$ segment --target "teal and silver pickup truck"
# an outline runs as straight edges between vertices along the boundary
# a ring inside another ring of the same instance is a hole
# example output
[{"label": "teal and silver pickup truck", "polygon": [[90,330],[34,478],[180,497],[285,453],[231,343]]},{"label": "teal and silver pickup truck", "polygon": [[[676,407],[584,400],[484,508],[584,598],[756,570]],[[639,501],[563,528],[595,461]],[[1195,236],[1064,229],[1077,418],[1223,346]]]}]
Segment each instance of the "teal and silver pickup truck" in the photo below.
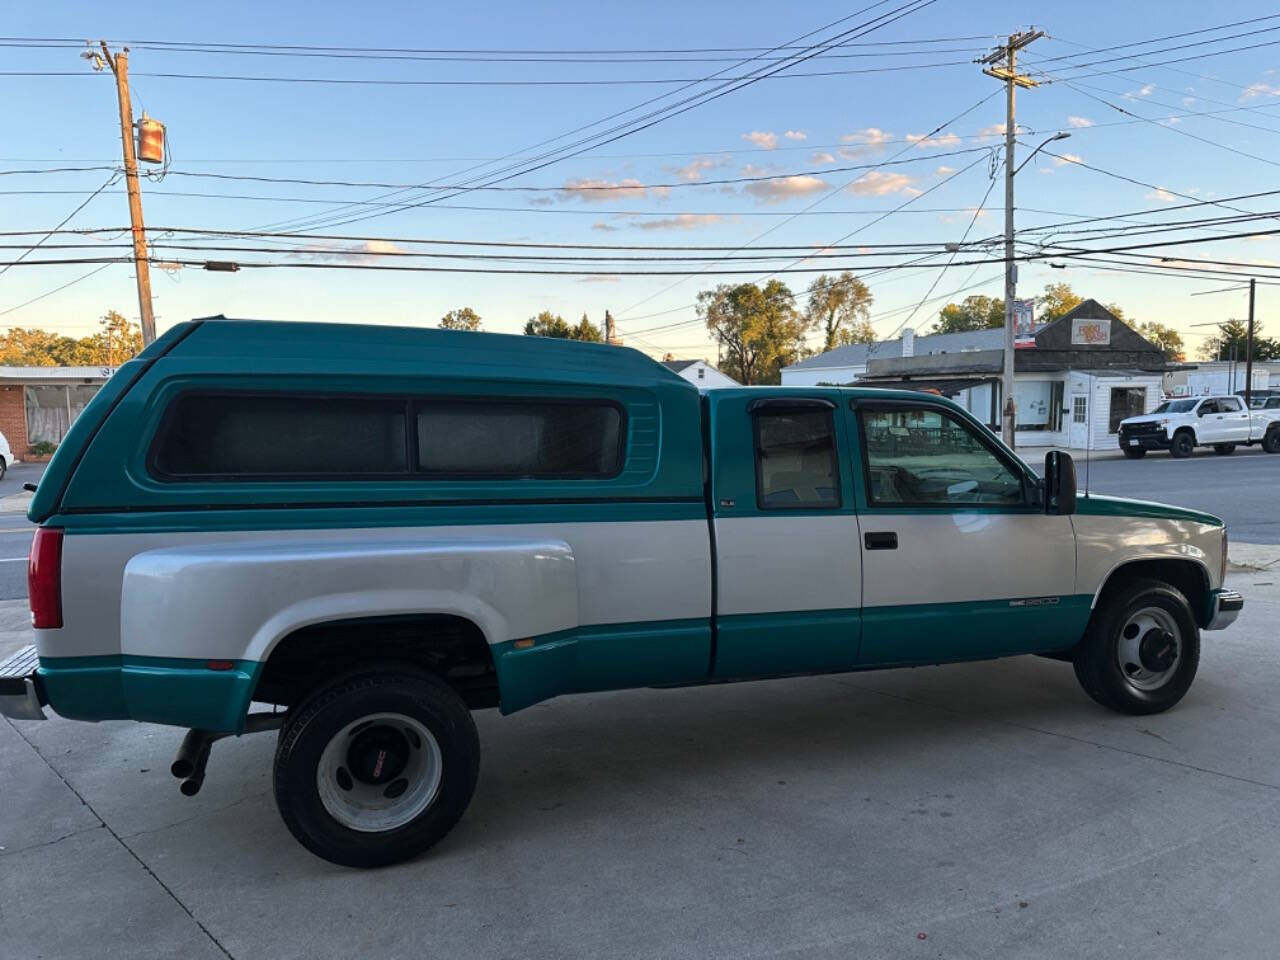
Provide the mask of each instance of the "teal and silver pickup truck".
[{"label": "teal and silver pickup truck", "polygon": [[927,394],[848,388],[735,388],[702,392],[633,349],[539,338],[374,326],[211,319],[177,325],[115,374],[74,424],[34,492],[29,585],[36,644],[0,665],[0,711],[15,719],[133,720],[188,728],[172,768],[188,796],[199,790],[216,739],[279,727],[273,786],[284,824],[312,852],[336,863],[367,867],[405,860],[438,842],[463,815],[477,782],[480,750],[471,710],[496,707],[506,715],[560,694],[638,687],[679,686],[1041,654],[1071,663],[1086,694],[1110,709],[1137,714],[1167,710],[1186,693],[1198,669],[1200,632],[1228,626],[1244,601],[1223,587],[1227,542],[1222,521],[1193,510],[1077,493],[1070,457],[1049,453],[1043,480],[959,406]]}]

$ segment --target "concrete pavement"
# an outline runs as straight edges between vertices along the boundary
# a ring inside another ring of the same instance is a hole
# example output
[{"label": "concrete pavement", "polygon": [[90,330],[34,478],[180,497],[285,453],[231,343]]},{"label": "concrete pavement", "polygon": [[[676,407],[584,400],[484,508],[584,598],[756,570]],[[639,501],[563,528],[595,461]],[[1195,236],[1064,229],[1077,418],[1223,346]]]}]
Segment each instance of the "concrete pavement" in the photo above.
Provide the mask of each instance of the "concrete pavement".
[{"label": "concrete pavement", "polygon": [[[1230,631],[1206,635],[1199,679],[1183,703],[1165,715],[1134,719],[1108,713],[1083,697],[1067,665],[1037,658],[682,690],[638,691],[564,698],[511,717],[478,714],[485,754],[477,796],[463,822],[439,848],[413,863],[367,874],[334,867],[305,853],[279,823],[270,795],[271,734],[218,743],[202,794],[184,799],[167,771],[180,731],[125,723],[15,722],[0,725],[0,958],[96,958],[753,957],[1088,958],[1273,957],[1280,925],[1280,710],[1274,694],[1280,683],[1280,575],[1252,569],[1229,578],[1247,597],[1246,611]],[[0,643],[21,640],[17,606],[0,607]]]}]

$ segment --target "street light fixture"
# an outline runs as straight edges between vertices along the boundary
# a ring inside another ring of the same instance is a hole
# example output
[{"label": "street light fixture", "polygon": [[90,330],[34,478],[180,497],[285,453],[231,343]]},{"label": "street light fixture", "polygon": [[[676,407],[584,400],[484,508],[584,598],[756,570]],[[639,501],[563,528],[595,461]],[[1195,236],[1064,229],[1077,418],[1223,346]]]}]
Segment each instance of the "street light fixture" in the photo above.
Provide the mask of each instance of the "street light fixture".
[{"label": "street light fixture", "polygon": [[1033,159],[1037,153],[1050,143],[1066,139],[1071,137],[1070,132],[1060,131],[1044,141],[1032,151],[1014,171],[1015,175]]}]

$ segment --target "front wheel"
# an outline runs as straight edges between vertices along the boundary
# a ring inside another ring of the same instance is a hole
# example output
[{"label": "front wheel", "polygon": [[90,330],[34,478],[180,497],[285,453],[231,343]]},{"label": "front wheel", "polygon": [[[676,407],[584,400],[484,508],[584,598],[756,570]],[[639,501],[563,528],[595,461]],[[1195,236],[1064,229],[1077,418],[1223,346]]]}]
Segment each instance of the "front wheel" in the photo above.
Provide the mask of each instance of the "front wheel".
[{"label": "front wheel", "polygon": [[1226,443],[1224,444],[1215,444],[1213,448],[1216,455],[1231,455],[1235,450],[1237,446],[1233,443]]},{"label": "front wheel", "polygon": [[1179,590],[1155,580],[1133,579],[1107,594],[1074,658],[1075,674],[1086,693],[1099,703],[1118,712],[1141,715],[1164,711],[1176,704],[1187,692],[1196,674],[1200,654],[1199,631],[1186,597]]},{"label": "front wheel", "polygon": [[1170,448],[1171,455],[1176,458],[1183,458],[1190,457],[1194,451],[1195,443],[1194,437],[1190,432],[1184,431],[1178,433],[1173,437]]},{"label": "front wheel", "polygon": [[1146,454],[1146,449],[1139,447],[1129,447],[1127,446],[1122,448],[1124,456],[1128,459],[1142,459]]},{"label": "front wheel", "polygon": [[1262,443],[1262,447],[1265,452],[1271,454],[1280,453],[1280,427],[1271,427],[1264,436]]},{"label": "front wheel", "polygon": [[433,846],[453,828],[469,804],[478,776],[480,743],[469,711],[457,693],[437,677],[389,665],[340,680],[310,697],[282,730],[274,767],[274,790],[278,809],[288,829],[311,852],[338,865],[376,868],[406,860]]}]

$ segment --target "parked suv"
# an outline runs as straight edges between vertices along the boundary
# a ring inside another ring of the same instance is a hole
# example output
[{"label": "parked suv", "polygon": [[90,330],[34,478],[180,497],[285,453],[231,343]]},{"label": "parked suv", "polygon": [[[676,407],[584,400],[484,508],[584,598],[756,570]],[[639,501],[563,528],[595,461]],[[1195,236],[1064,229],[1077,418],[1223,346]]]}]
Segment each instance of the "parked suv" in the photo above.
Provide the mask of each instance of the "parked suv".
[{"label": "parked suv", "polygon": [[1166,449],[1175,457],[1189,457],[1197,446],[1212,446],[1216,454],[1229,455],[1240,445],[1260,444],[1267,453],[1280,453],[1280,409],[1248,410],[1242,397],[1231,395],[1168,399],[1161,402],[1152,413],[1124,419],[1119,425],[1118,443],[1127,458],[1139,459],[1152,449]]}]

